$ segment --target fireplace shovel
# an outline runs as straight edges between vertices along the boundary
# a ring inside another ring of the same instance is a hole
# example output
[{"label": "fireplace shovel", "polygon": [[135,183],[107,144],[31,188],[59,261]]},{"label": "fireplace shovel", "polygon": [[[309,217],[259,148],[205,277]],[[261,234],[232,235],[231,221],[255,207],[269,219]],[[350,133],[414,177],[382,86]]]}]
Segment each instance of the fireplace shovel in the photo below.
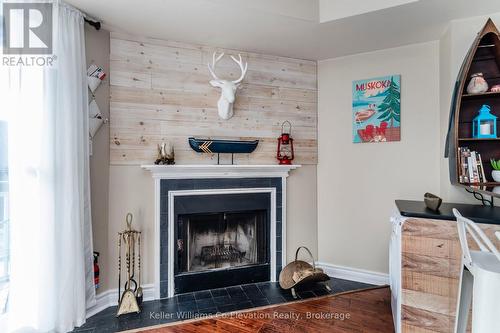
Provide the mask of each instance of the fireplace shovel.
[{"label": "fireplace shovel", "polygon": [[[284,267],[279,276],[279,283],[282,289],[291,289],[292,296],[296,299],[297,297],[295,287],[308,283],[323,282],[330,280],[330,277],[320,268],[316,268],[314,258],[307,247],[302,246],[297,249],[295,256],[295,260]],[[301,249],[304,249],[309,255],[312,261],[312,265],[304,261],[298,260],[298,254]],[[332,289],[325,283],[325,287],[329,292]]]}]

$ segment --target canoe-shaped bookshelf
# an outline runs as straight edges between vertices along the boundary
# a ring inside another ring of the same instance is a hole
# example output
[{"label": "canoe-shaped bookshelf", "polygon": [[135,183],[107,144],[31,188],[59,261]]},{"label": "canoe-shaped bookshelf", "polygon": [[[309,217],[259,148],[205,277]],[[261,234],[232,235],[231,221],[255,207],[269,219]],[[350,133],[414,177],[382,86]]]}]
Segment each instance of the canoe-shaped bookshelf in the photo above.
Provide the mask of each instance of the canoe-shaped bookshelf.
[{"label": "canoe-shaped bookshelf", "polygon": [[[473,74],[482,73],[490,88],[500,84],[500,35],[499,31],[491,19],[489,19],[474,41],[462,65],[456,82],[451,105],[446,151],[449,160],[450,178],[452,184],[464,187],[468,190],[490,195],[500,197],[500,183],[494,182],[491,175],[492,167],[490,163],[490,158],[500,159],[500,138],[479,138],[473,137],[473,120],[483,105],[490,105],[492,114],[500,118],[500,92],[490,91],[475,94],[467,93],[467,87]],[[464,182],[463,173],[459,150],[460,148],[466,148],[479,153],[484,169],[484,181],[477,183]],[[496,127],[500,128],[498,122]]]}]

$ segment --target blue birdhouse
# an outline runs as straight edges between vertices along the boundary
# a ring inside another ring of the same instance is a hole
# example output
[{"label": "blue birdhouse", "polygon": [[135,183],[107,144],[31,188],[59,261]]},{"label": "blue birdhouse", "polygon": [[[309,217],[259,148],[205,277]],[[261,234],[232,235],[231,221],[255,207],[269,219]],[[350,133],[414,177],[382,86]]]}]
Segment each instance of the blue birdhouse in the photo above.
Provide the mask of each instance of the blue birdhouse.
[{"label": "blue birdhouse", "polygon": [[488,105],[483,105],[479,111],[479,113],[473,120],[473,138],[497,138],[497,117],[491,113],[491,107]]}]

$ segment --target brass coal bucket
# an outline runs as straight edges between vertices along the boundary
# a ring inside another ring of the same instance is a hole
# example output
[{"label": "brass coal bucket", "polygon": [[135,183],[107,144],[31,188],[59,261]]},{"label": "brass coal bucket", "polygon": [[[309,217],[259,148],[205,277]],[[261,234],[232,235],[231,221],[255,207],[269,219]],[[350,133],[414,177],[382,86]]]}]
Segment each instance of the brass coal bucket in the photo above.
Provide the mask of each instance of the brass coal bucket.
[{"label": "brass coal bucket", "polygon": [[[284,267],[279,276],[279,283],[282,288],[287,290],[290,289],[294,298],[297,298],[295,290],[296,286],[310,282],[310,283],[317,282],[324,282],[330,280],[330,278],[322,269],[315,266],[315,261],[313,255],[307,247],[301,246],[296,251],[295,260]],[[301,249],[304,249],[309,255],[312,261],[312,265],[307,262],[298,259],[298,254]],[[325,283],[325,287],[329,292],[332,289]]]}]

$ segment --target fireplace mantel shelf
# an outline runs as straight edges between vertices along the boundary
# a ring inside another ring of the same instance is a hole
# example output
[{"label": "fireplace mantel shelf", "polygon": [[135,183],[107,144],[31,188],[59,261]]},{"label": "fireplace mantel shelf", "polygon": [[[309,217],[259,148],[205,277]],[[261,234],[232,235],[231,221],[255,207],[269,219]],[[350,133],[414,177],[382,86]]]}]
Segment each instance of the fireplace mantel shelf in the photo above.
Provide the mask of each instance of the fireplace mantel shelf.
[{"label": "fireplace mantel shelf", "polygon": [[290,171],[301,167],[301,165],[141,165],[143,169],[151,172],[153,178],[160,179],[185,179],[208,178],[242,178],[275,177],[287,177]]}]

